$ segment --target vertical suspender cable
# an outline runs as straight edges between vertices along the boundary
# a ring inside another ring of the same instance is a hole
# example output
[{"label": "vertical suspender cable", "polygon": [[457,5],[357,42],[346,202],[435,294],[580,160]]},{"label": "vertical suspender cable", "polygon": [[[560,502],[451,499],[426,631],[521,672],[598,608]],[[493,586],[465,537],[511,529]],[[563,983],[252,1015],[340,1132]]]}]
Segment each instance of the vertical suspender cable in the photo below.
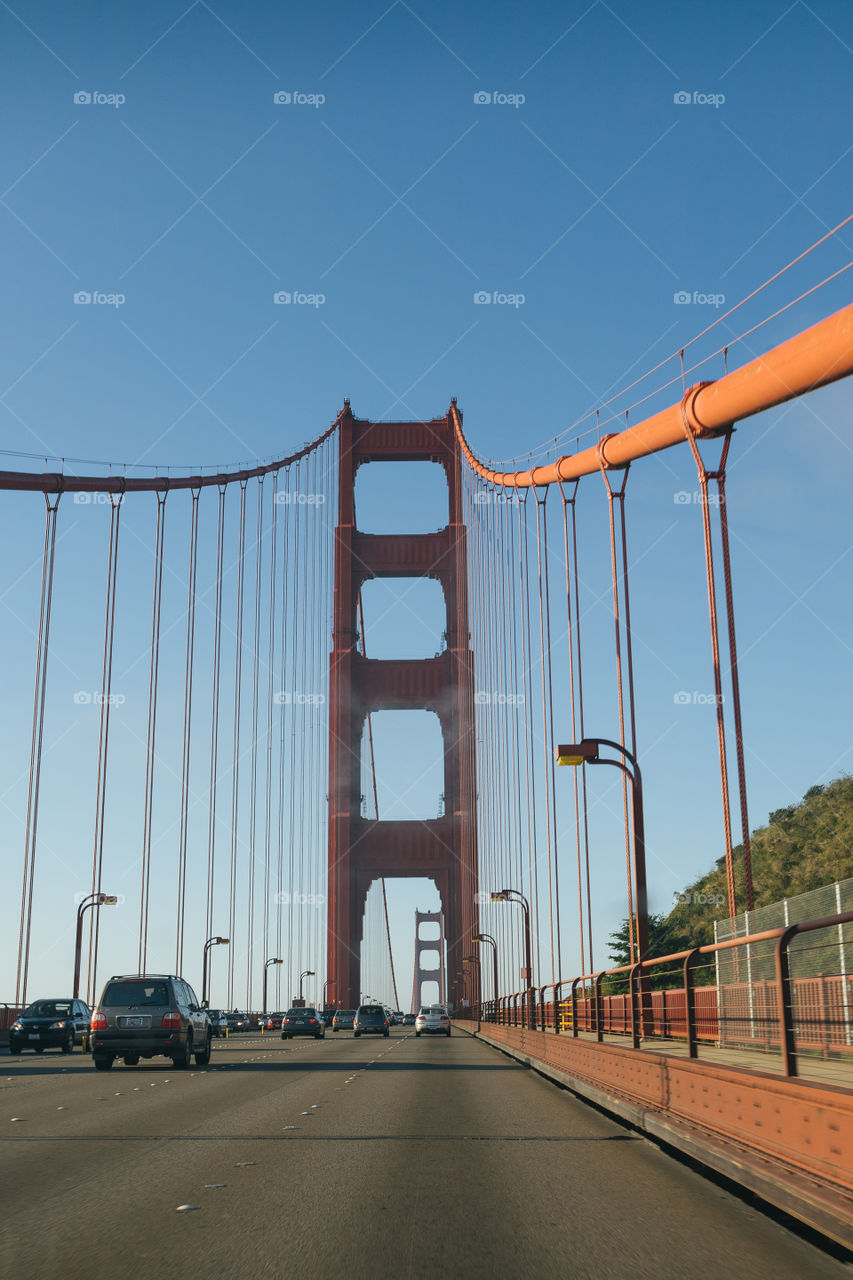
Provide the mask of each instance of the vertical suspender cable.
[{"label": "vertical suspender cable", "polygon": [[255,546],[255,576],[252,679],[252,704],[250,758],[248,873],[247,896],[246,994],[246,1008],[250,1011],[253,1007],[253,984],[252,980],[254,937],[254,897],[257,823],[257,781],[259,710],[261,599],[263,542],[264,476],[259,476],[257,490],[257,512]]},{"label": "vertical suspender cable", "polygon": [[219,728],[220,710],[222,610],[224,548],[225,502],[226,486],[221,484],[218,488],[218,505],[216,551],[214,625],[214,648],[213,655],[209,795],[208,844],[206,914],[206,938],[213,935],[215,875],[216,806],[217,800]]},{"label": "vertical suspender cable", "polygon": [[25,1006],[27,984],[36,855],[41,770],[52,598],[54,574],[57,514],[61,493],[53,500],[45,493],[46,516],[35,678],[32,731],[25,834],[25,852],[15,1002]]},{"label": "vertical suspender cable", "polygon": [[532,677],[529,566],[529,536],[526,504],[527,492],[523,490],[519,504],[520,554],[520,576],[522,595],[522,641],[525,707],[525,756],[528,850],[528,883],[530,887],[535,924],[536,960],[537,973],[541,971],[538,876],[538,847],[536,815],[536,785],[534,748],[531,716],[527,712],[531,704],[529,695]]},{"label": "vertical suspender cable", "polygon": [[183,958],[186,903],[188,826],[190,803],[190,775],[192,708],[194,669],[195,623],[197,588],[199,502],[200,489],[192,489],[192,496],[188,579],[187,620],[181,785],[179,832],[178,889],[176,955],[176,974],[183,973]]},{"label": "vertical suspender cable", "polygon": [[153,801],[159,668],[159,650],[163,573],[163,553],[165,530],[165,503],[168,492],[155,494],[157,502],[154,559],[154,575],[147,726],[142,849],[142,873],[140,903],[140,921],[138,951],[138,971],[143,974],[146,970],[151,867]]},{"label": "vertical suspender cable", "polygon": [[[571,571],[570,565],[568,509],[571,505],[574,531],[575,504],[579,482],[575,480],[571,497],[567,498],[561,481],[559,485],[563,506],[564,550],[566,582],[567,630],[569,645],[569,672],[572,742],[580,741],[577,735],[577,694],[580,675],[575,663],[575,643],[579,641],[580,619],[579,612],[576,612],[573,620]],[[578,769],[572,770],[576,821],[576,843],[579,928],[580,972],[584,971],[585,942],[584,913],[584,882],[581,852],[581,808],[579,790]],[[583,801],[584,823],[586,829],[587,816],[586,803],[586,792],[584,786]],[[586,845],[587,863],[588,867],[588,839]],[[576,555],[576,535],[573,547]],[[592,968],[592,961],[590,956],[590,972]],[[574,586],[577,592],[577,580]]]},{"label": "vertical suspender cable", "polygon": [[[111,509],[104,647],[99,733],[97,791],[93,861],[92,893],[102,893],[102,878],[110,712],[112,703],[111,687],[115,624],[116,592],[121,508],[123,493],[110,495]],[[87,991],[87,1003],[91,1005],[94,1000],[97,972],[100,906],[96,905],[91,913]]]},{"label": "vertical suspender cable", "polygon": [[[284,960],[283,950],[284,860],[286,741],[286,702],[285,697],[288,648],[288,614],[290,575],[289,552],[290,506],[290,466],[285,467],[285,481],[283,498],[284,514],[282,543],[281,646],[279,665],[279,686],[276,696],[279,705],[278,814],[276,920],[276,954]],[[291,955],[289,950],[286,973],[286,982],[291,985]],[[280,987],[280,972],[277,972],[277,992]]]},{"label": "vertical suspender cable", "polygon": [[[273,742],[274,686],[273,674],[275,669],[277,606],[277,567],[278,563],[277,524],[279,501],[278,481],[279,473],[277,469],[273,474],[270,538],[270,568],[268,594],[268,613],[269,617],[266,692],[265,774],[263,923],[262,934],[264,963],[269,958],[270,946],[270,899],[272,820],[272,776],[274,755]],[[277,949],[271,954],[276,958],[280,958],[280,953]]]},{"label": "vertical suspender cable", "polygon": [[[620,490],[614,490],[602,459],[601,470],[608,498],[616,659],[617,694],[619,717],[620,744],[625,746],[624,699],[624,689],[622,665],[621,616],[614,504],[618,500],[624,521],[624,496],[629,467],[624,468]],[[631,830],[628,801],[628,778],[622,774],[623,811],[625,836],[630,960],[633,964],[637,954],[633,893]],[[633,692],[631,698],[633,736]],[[600,451],[598,456],[603,459]]]},{"label": "vertical suspender cable", "polygon": [[237,604],[235,657],[234,700],[232,747],[231,855],[230,860],[229,908],[228,1006],[233,1009],[235,957],[237,948],[236,941],[236,910],[239,792],[239,779],[243,645],[243,628],[245,561],[246,513],[246,494],[247,480],[241,479],[240,487]]}]

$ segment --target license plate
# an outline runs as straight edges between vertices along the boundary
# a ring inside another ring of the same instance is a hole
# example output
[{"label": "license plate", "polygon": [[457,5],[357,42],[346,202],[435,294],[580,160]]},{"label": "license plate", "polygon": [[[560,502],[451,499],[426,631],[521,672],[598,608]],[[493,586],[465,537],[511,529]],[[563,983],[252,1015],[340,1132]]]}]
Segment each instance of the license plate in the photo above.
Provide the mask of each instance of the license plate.
[{"label": "license plate", "polygon": [[40,1039],[40,1035],[36,1034],[30,1033],[27,1038],[30,1040],[36,1040]]},{"label": "license plate", "polygon": [[150,1026],[151,1017],[142,1015],[130,1015],[119,1018],[119,1025],[124,1028],[146,1028]]}]

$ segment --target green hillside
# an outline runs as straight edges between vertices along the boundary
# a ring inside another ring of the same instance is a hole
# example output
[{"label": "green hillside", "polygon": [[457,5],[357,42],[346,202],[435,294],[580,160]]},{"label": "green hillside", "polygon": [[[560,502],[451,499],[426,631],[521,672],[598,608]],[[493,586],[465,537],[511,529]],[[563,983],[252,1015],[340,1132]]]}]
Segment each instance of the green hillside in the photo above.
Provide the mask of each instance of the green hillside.
[{"label": "green hillside", "polygon": [[[755,904],[757,908],[853,876],[853,776],[843,776],[824,786],[812,786],[800,803],[770,813],[767,825],[753,831],[751,847]],[[668,950],[672,951],[713,942],[713,920],[728,917],[725,861],[722,857],[711,872],[686,887],[679,901],[663,922]],[[737,900],[739,911],[745,908],[742,844],[734,850]]]}]

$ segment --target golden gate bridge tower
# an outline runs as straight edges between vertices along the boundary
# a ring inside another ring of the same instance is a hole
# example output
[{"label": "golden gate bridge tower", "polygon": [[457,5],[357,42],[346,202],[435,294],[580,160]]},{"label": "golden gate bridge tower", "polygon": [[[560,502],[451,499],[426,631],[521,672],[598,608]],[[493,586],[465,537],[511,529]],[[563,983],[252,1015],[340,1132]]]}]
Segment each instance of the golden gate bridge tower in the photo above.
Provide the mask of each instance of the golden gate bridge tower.
[{"label": "golden gate bridge tower", "polygon": [[[386,877],[421,877],[433,879],[439,891],[447,938],[447,981],[452,987],[477,928],[476,909],[477,876],[474,759],[473,656],[469,640],[466,534],[462,512],[462,458],[451,415],[425,422],[372,422],[353,418],[348,400],[339,421],[339,501],[335,545],[334,631],[330,663],[329,722],[328,975],[334,1003],[354,1008],[360,1001],[360,952],[366,896],[372,881]],[[364,725],[369,714],[386,709],[427,710],[437,714],[443,735],[445,815],[428,821],[371,820],[361,815],[361,756]],[[382,577],[431,577],[442,585],[446,610],[446,649],[431,659],[371,660],[358,651],[357,609],[363,582]],[[449,499],[447,526],[433,533],[365,534],[355,524],[354,483],[359,465],[385,461],[428,461],[444,467]]]}]

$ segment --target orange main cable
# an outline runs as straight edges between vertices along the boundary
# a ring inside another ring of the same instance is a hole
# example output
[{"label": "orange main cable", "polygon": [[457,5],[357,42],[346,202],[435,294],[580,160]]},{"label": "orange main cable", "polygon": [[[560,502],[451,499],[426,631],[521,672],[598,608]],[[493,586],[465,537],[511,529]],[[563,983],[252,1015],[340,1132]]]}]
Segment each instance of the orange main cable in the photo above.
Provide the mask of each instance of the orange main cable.
[{"label": "orange main cable", "polygon": [[682,401],[619,433],[604,436],[599,443],[576,454],[527,471],[500,472],[483,465],[472,452],[464,436],[455,400],[451,403],[450,416],[466,461],[479,476],[495,485],[523,489],[574,480],[604,468],[622,468],[634,460],[685,441],[684,414],[698,438],[712,436],[733,423],[853,374],[853,303],[844,308],[714,382],[700,383],[688,389]]}]

